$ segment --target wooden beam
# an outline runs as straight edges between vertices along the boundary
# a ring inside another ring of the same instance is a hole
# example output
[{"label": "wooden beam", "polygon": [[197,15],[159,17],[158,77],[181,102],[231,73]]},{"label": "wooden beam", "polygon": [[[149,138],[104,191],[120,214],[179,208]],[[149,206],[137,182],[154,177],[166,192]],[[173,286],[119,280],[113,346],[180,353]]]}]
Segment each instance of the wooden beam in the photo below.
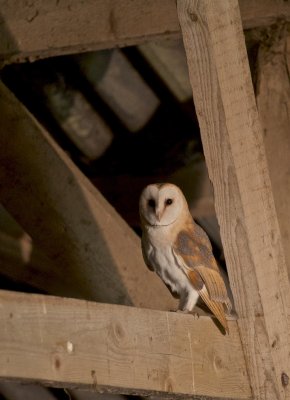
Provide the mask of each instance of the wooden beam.
[{"label": "wooden beam", "polygon": [[[0,0],[1,17],[0,22],[0,61],[7,63],[29,60],[65,54],[76,53],[113,47],[138,44],[161,37],[175,37],[180,35],[180,29],[176,12],[176,0],[109,0],[105,1],[101,0],[92,1],[86,0],[81,3],[74,0],[64,0],[60,2],[43,2],[35,0],[29,2],[9,1]],[[290,19],[290,4],[282,0],[240,0],[241,11],[244,29],[272,24],[279,18]]]},{"label": "wooden beam", "polygon": [[275,204],[280,227],[285,255],[288,268],[288,274],[290,278],[290,227],[289,223],[290,213],[290,204],[289,200],[290,186],[290,164],[289,160],[290,148],[290,138],[289,134],[290,118],[290,82],[289,78],[290,64],[290,36],[283,25],[269,35],[269,43],[262,42],[259,49],[258,61],[256,70],[258,75],[257,80],[257,103],[263,129],[264,140]]},{"label": "wooden beam", "polygon": [[146,268],[141,253],[140,240],[116,212],[47,133],[3,84],[0,85],[0,200],[6,208],[33,239],[37,247],[53,260],[54,267],[62,277],[62,285],[70,288],[76,297],[112,303],[132,304],[150,308],[169,309],[175,306],[170,294],[158,278]]},{"label": "wooden beam", "polygon": [[119,49],[115,49],[110,51],[92,52],[79,55],[75,59],[79,67],[80,71],[98,94],[122,122],[130,132],[136,133],[143,128],[153,116],[160,104],[160,101],[152,89],[148,86],[139,73]]},{"label": "wooden beam", "polygon": [[178,10],[187,56],[195,106],[200,125],[205,155],[210,177],[214,187],[216,210],[221,230],[221,235],[232,289],[239,318],[238,322],[252,388],[255,399],[290,399],[290,391],[289,323],[287,317],[290,303],[289,298],[290,290],[280,232],[276,214],[264,148],[263,136],[259,121],[251,80],[238,4],[236,0],[213,1],[179,0]]},{"label": "wooden beam", "polygon": [[250,399],[250,392],[238,330],[235,321],[230,321],[230,335],[224,336],[209,318],[202,317],[196,322],[192,316],[130,307],[95,303],[78,300],[0,291],[0,379],[9,379],[28,382],[32,381],[54,386],[92,389],[99,392],[110,392],[141,395],[160,394],[171,398],[178,396],[194,398],[239,399]]},{"label": "wooden beam", "polygon": [[113,137],[113,133],[110,128],[103,119],[96,111],[81,91],[70,87],[66,86],[65,82],[65,77],[59,72],[54,80],[43,83],[41,95],[45,104],[51,115],[57,122],[60,127],[80,151],[87,160],[94,160],[102,156],[112,143]]},{"label": "wooden beam", "polygon": [[192,96],[192,92],[187,71],[187,65],[185,53],[181,37],[176,39],[152,41],[142,44],[137,48],[161,78],[176,98],[182,103],[191,100]]}]

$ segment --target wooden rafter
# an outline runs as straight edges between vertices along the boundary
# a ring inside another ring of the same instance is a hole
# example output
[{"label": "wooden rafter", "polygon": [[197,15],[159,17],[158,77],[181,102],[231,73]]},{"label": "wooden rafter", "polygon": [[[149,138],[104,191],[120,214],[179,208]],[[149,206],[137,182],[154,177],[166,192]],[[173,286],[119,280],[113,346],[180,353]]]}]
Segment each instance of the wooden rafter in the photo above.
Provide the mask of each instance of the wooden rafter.
[{"label": "wooden rafter", "polygon": [[290,399],[289,377],[290,373],[289,340],[289,322],[287,317],[290,303],[290,290],[280,232],[273,197],[264,148],[263,137],[255,101],[238,4],[235,0],[213,1],[178,0],[178,10],[188,62],[195,106],[200,126],[205,155],[210,177],[214,186],[216,210],[232,289],[239,318],[238,322],[252,388],[254,399]]},{"label": "wooden rafter", "polygon": [[190,316],[116,305],[100,304],[86,301],[0,291],[0,379],[11,379],[21,381],[33,381],[55,386],[70,388],[84,388],[92,390],[144,395],[157,394],[195,398],[238,399],[250,399],[250,390],[236,321],[230,321],[230,334],[224,337],[209,318],[202,317],[197,322]]},{"label": "wooden rafter", "polygon": [[[32,60],[57,55],[74,53],[120,46],[137,44],[160,37],[164,37],[180,35],[180,29],[176,12],[176,0],[108,0],[84,1],[66,0],[59,2],[47,2],[36,0],[27,3],[14,0],[6,1],[0,0],[0,37],[0,62],[24,61],[28,58]],[[268,25],[275,22],[279,18],[290,19],[290,3],[282,0],[240,0],[241,13],[244,29]]]}]

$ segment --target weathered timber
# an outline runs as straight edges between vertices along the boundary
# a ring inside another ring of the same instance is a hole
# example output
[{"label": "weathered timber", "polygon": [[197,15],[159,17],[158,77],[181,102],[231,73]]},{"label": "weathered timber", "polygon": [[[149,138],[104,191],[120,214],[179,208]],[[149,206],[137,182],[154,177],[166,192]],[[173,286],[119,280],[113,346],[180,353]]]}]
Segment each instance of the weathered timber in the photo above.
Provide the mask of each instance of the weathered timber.
[{"label": "weathered timber", "polygon": [[290,148],[290,78],[290,34],[287,35],[286,26],[282,26],[269,36],[270,43],[261,43],[259,50],[257,68],[257,104],[262,125],[267,158],[276,209],[282,237],[283,244],[288,270],[288,276],[290,276],[290,227],[289,223],[290,213],[290,204],[289,200],[290,186],[290,164],[289,160]]},{"label": "weathered timber", "polygon": [[200,126],[205,155],[210,177],[214,187],[216,210],[232,289],[239,318],[238,323],[254,398],[259,399],[290,399],[290,386],[284,383],[290,375],[289,338],[289,327],[288,316],[290,291],[287,270],[273,197],[264,147],[263,136],[259,121],[251,79],[239,10],[238,2],[234,0],[215,1],[205,0],[201,2],[180,0],[178,4],[178,10],[188,62],[195,106]]},{"label": "weathered timber", "polygon": [[[5,63],[10,62],[30,60],[63,54],[68,54],[141,43],[161,37],[175,37],[180,35],[180,29],[176,12],[176,0],[105,0],[86,0],[81,3],[75,0],[65,0],[58,2],[35,0],[28,2],[11,1],[0,0],[0,8],[1,12],[0,21],[0,60]],[[241,13],[244,29],[272,24],[279,18],[290,19],[290,3],[282,0],[240,0]]]},{"label": "weathered timber", "polygon": [[69,287],[76,297],[112,303],[131,304],[167,310],[175,306],[171,296],[155,274],[149,272],[143,261],[140,246],[140,240],[116,212],[25,108],[4,85],[0,83],[0,201],[33,239],[37,247],[53,261],[54,267],[62,277],[62,285]]},{"label": "weathered timber", "polygon": [[138,46],[138,50],[142,53],[149,63],[159,75],[177,99],[181,102],[186,102],[192,98],[192,92],[187,71],[187,64],[182,39],[178,37],[178,39],[152,41]]},{"label": "weathered timber", "polygon": [[202,316],[197,322],[192,316],[116,305],[101,304],[72,299],[0,291],[0,379],[11,379],[23,382],[37,382],[58,387],[92,389],[99,392],[105,391],[118,393],[139,394],[161,394],[168,397],[212,398],[221,399],[250,399],[251,395],[236,321],[229,321],[230,335],[222,335],[211,319]]},{"label": "weathered timber", "polygon": [[45,103],[51,114],[66,134],[72,141],[87,159],[92,160],[96,159],[104,153],[110,145],[113,139],[113,134],[110,128],[103,119],[96,111],[85,97],[80,91],[65,86],[65,77],[59,73],[55,81],[44,83],[42,90]]},{"label": "weathered timber", "polygon": [[144,127],[153,115],[160,104],[160,101],[150,87],[146,84],[141,76],[119,49],[96,52],[92,52],[80,55],[75,58],[81,71],[97,93],[115,113],[125,126],[132,132],[136,132]]}]

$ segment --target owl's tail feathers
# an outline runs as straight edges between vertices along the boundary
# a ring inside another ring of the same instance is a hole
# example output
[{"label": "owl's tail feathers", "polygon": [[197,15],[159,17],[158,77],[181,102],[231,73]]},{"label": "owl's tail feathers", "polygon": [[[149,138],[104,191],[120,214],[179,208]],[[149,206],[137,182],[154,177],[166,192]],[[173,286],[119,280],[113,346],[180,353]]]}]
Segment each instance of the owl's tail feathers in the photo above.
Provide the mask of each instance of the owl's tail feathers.
[{"label": "owl's tail feathers", "polygon": [[214,315],[223,327],[228,335],[229,333],[229,329],[225,313],[224,306],[223,304],[210,299],[208,292],[205,285],[204,285],[202,289],[199,292],[199,294],[202,299],[207,306],[213,313]]},{"label": "owl's tail feathers", "polygon": [[228,322],[227,324],[226,313],[230,313],[231,309],[231,304],[228,298],[226,290],[223,281],[220,281],[220,277],[218,273],[214,270],[214,276],[207,268],[205,271],[204,267],[198,267],[193,270],[186,269],[187,275],[193,286],[197,291],[204,302],[218,320],[223,327],[227,333],[229,333]]}]

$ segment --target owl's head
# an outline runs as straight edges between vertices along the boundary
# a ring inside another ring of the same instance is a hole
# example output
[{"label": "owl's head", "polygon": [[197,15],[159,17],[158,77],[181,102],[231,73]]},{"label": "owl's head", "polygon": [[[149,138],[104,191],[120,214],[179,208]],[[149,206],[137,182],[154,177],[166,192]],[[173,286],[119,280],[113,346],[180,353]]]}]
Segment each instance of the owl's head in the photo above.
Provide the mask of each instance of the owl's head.
[{"label": "owl's head", "polygon": [[162,184],[150,184],[143,190],[140,197],[139,208],[141,218],[143,218],[145,223],[154,226],[166,226],[172,224],[183,215],[188,215],[188,208],[186,200],[180,189],[175,185],[168,183],[164,183]]}]

